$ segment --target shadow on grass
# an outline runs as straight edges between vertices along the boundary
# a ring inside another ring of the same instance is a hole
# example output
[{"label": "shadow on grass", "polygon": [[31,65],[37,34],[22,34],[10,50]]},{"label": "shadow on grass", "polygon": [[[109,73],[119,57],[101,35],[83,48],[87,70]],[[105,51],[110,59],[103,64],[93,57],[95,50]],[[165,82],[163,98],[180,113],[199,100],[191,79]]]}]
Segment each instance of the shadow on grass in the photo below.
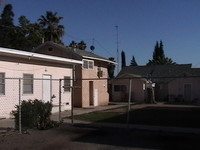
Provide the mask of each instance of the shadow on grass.
[{"label": "shadow on grass", "polygon": [[[196,128],[200,128],[200,118],[199,120],[200,112],[200,108],[188,107],[177,107],[173,106],[175,107],[147,107],[140,109],[135,109],[137,110],[132,109],[129,114],[129,123],[132,124],[152,125],[157,126],[170,126],[179,127]],[[108,123],[118,123],[123,124],[127,123],[127,113],[118,112],[115,110],[108,110],[110,111],[105,111],[90,113],[78,116],[75,116],[75,119],[93,122]]]}]

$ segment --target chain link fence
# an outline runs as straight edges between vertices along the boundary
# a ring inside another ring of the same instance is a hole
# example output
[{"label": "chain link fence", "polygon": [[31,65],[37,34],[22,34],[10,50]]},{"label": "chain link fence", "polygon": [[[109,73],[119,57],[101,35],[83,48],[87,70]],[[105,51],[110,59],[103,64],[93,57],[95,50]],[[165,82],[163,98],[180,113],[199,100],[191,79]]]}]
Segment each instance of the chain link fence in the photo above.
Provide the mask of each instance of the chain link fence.
[{"label": "chain link fence", "polygon": [[[129,117],[131,116],[127,112],[131,111],[131,103],[149,103],[151,104],[159,102],[163,102],[171,104],[175,103],[182,104],[180,103],[198,105],[200,102],[200,77],[174,77],[158,78],[145,79],[136,77],[132,78],[110,79],[105,78],[105,79],[100,78],[96,79],[77,79],[72,85],[72,79],[68,78],[60,79],[51,79],[51,77],[47,75],[42,79],[35,79],[31,76],[27,74],[26,78],[1,78],[0,85],[0,128],[5,118],[13,118],[10,112],[16,109],[15,106],[21,104],[23,100],[27,101],[37,99],[46,102],[50,101],[53,105],[51,119],[58,122],[62,121],[62,118],[64,117],[73,115],[73,107],[86,107],[104,105],[108,105],[109,102],[115,103],[122,102],[127,103],[127,110],[123,113],[127,113],[127,122],[129,122]],[[7,126],[10,127],[10,124],[14,124],[14,119],[10,119]],[[62,116],[61,112],[65,112],[65,116]],[[25,118],[21,118],[21,120]]]},{"label": "chain link fence", "polygon": [[[9,119],[13,121],[8,121],[7,127],[13,127],[14,117],[11,112],[17,108],[15,107],[21,105],[22,101],[37,100],[35,99],[40,100],[44,102],[52,102],[52,114],[51,119],[55,121],[61,121],[61,111],[66,111],[71,109],[71,88],[63,88],[63,86],[67,86],[71,85],[72,81],[69,77],[69,79],[51,79],[51,77],[47,75],[45,78],[41,79],[33,79],[31,75],[27,75],[27,79],[21,78],[1,78],[0,85],[0,127],[3,126],[3,120],[6,118],[11,118]],[[21,118],[21,113],[20,106],[19,108],[19,121],[26,118]]]}]

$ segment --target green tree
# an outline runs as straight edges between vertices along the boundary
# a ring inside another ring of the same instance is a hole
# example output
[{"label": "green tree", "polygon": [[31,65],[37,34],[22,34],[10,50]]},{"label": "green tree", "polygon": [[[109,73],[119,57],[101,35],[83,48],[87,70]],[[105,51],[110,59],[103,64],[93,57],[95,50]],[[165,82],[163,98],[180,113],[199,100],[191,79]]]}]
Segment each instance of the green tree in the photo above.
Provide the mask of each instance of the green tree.
[{"label": "green tree", "polygon": [[14,14],[12,10],[13,8],[11,4],[9,4],[5,6],[1,15],[0,22],[0,46],[5,47],[11,48],[13,47],[12,43],[16,40],[13,38],[17,37],[15,35],[16,32],[15,27],[13,21]]},{"label": "green tree", "polygon": [[71,44],[70,42],[69,47],[77,48],[77,43],[75,41],[71,41]]},{"label": "green tree", "polygon": [[78,48],[81,50],[85,50],[87,46],[85,42],[84,41],[80,41],[80,43],[78,43]]},{"label": "green tree", "polygon": [[136,61],[134,56],[132,56],[132,60],[131,61],[130,66],[138,66],[137,62]]},{"label": "green tree", "polygon": [[30,23],[30,21],[24,16],[20,16],[18,20],[19,20],[19,26],[16,27],[17,37],[14,47],[21,50],[31,51],[34,47],[36,47],[42,43],[43,30],[39,24],[37,23]]},{"label": "green tree", "polygon": [[71,41],[70,45],[69,43],[69,47],[77,48],[81,50],[85,50],[87,48],[87,44],[83,41],[81,41],[78,43],[74,41]]},{"label": "green tree", "polygon": [[122,62],[121,66],[123,69],[126,65],[126,59],[125,52],[123,50],[121,53],[121,58]]},{"label": "green tree", "polygon": [[63,17],[57,16],[57,12],[54,13],[50,11],[47,11],[45,16],[42,15],[38,20],[40,25],[44,28],[44,33],[45,41],[52,41],[56,43],[62,43],[61,38],[62,36],[63,38],[64,32],[64,27],[63,25],[59,25],[61,19],[63,19]]},{"label": "green tree", "polygon": [[163,45],[162,41],[160,41],[159,45],[157,41],[156,44],[154,48],[153,57],[153,59],[148,61],[147,65],[159,65],[172,64],[176,64],[171,58],[165,57],[163,46]]}]

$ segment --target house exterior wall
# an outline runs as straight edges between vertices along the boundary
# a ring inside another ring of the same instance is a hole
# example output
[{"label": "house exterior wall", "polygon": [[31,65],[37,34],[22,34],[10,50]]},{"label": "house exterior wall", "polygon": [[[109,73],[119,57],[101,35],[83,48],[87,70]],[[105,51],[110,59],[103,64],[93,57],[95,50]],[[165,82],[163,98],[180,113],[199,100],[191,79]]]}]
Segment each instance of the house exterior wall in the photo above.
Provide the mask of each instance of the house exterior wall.
[{"label": "house exterior wall", "polygon": [[[200,92],[199,88],[200,82],[200,78],[195,78],[196,77],[192,78],[179,78],[175,79],[168,84],[169,90],[169,95],[175,98],[182,98],[180,97],[184,98],[181,100],[185,101],[198,101],[199,103],[200,99]],[[186,99],[184,92],[184,85],[186,84],[190,84],[191,86],[191,98],[189,99],[190,100]]]},{"label": "house exterior wall", "polygon": [[169,94],[168,87],[168,83],[156,83],[155,86],[155,100],[158,101],[167,101],[168,99]]},{"label": "house exterior wall", "polygon": [[[82,103],[82,107],[96,106],[103,105],[108,105],[109,101],[108,87],[108,83],[107,76],[108,78],[108,73],[106,64],[105,64],[101,62],[96,61],[95,60],[93,69],[83,69],[82,67]],[[95,101],[92,105],[90,102],[90,90],[89,85],[91,81],[93,84],[93,97],[95,100]],[[103,72],[103,76],[99,78],[97,75],[98,69],[98,67],[101,67],[101,69]]]},{"label": "house exterior wall", "polygon": [[[122,79],[118,78],[120,79],[115,79],[111,82],[112,84],[112,101],[122,101],[127,102],[129,97],[130,80],[128,79]],[[131,90],[131,101],[134,102],[144,102],[144,101],[146,97],[146,91],[144,86],[145,82],[143,80],[139,79],[132,79]],[[115,86],[125,86],[125,92],[124,90],[122,91],[116,91]]]},{"label": "house exterior wall", "polygon": [[[42,81],[43,75],[51,75],[51,79],[62,79],[65,77],[63,76],[68,76],[72,77],[72,69],[68,66],[63,64],[59,64],[48,62],[42,62],[42,61],[38,63],[38,59],[37,61],[29,59],[15,58],[4,57],[7,61],[1,59],[0,62],[0,71],[1,73],[5,73],[5,78],[23,78],[23,74],[33,74],[33,77],[36,78],[33,82],[33,94],[23,94],[23,81],[21,81],[21,95],[19,96],[19,79],[5,79],[5,95],[0,95],[0,117],[9,117],[11,111],[14,110],[14,106],[19,103],[19,97],[23,100],[27,100],[32,99],[32,100],[37,99],[41,100],[43,96],[42,91],[43,93],[43,88]],[[71,101],[71,92],[64,92],[63,88],[62,87],[61,95],[62,99],[61,100],[62,109],[70,109]],[[58,105],[59,103],[59,80],[52,80],[52,93],[51,94],[56,96],[53,100],[53,105]],[[61,84],[64,85],[64,83],[62,80]],[[11,60],[13,61],[8,61]]]}]

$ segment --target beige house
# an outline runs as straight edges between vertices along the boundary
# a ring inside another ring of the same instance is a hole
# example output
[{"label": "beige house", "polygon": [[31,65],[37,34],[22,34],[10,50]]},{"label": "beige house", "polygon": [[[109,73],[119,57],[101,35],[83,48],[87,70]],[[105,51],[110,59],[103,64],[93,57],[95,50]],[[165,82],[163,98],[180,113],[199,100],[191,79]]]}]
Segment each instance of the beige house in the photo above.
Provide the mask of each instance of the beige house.
[{"label": "beige house", "polygon": [[[73,69],[73,65],[81,65],[82,61],[69,58],[65,58],[57,56],[53,56],[23,51],[5,48],[0,48],[0,117],[9,117],[11,111],[15,109],[14,106],[19,104],[19,100],[26,100],[33,99],[31,100],[37,99],[47,101],[53,100],[53,106],[54,104],[53,112],[58,111],[59,100],[61,97],[61,102],[62,110],[71,109],[71,91],[62,89],[60,96],[59,93],[59,79],[66,79],[64,78],[72,79]],[[72,84],[72,80],[62,80],[61,85]]]},{"label": "beige house", "polygon": [[183,102],[200,102],[200,68],[192,68],[190,64],[182,64],[178,65],[168,65],[146,66],[128,66],[122,69],[115,79],[111,81],[112,87],[112,101],[128,101],[129,90],[130,84],[130,79],[132,80],[131,91],[131,100],[135,102],[148,102],[148,98],[149,100],[147,89],[153,85],[154,93],[156,101]]},{"label": "beige house", "polygon": [[75,69],[75,79],[74,83],[75,87],[74,92],[75,90],[74,99],[74,106],[79,107],[86,107],[104,105],[108,105],[109,101],[108,86],[108,68],[109,64],[114,64],[116,63],[93,53],[85,50],[76,49],[76,48],[67,47],[51,42],[46,42],[34,50],[34,52],[54,56],[58,56],[65,57],[73,59],[81,60],[82,61],[82,65],[79,64],[75,66],[74,71]]}]

